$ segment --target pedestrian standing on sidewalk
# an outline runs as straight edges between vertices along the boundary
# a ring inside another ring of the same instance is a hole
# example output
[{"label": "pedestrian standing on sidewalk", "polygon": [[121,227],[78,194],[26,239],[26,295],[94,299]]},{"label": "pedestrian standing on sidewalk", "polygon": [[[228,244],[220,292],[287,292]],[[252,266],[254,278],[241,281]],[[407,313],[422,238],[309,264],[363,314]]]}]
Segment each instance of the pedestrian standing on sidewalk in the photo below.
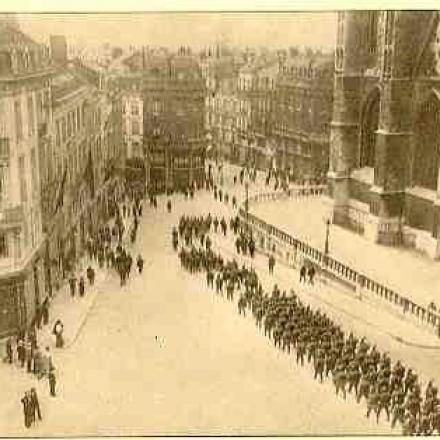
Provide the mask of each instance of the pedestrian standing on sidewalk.
[{"label": "pedestrian standing on sidewalk", "polygon": [[6,342],[6,359],[8,363],[12,364],[13,362],[13,354],[12,341],[11,337],[9,337]]},{"label": "pedestrian standing on sidewalk", "polygon": [[64,327],[62,321],[58,319],[55,324],[53,330],[53,334],[55,335],[56,339],[56,347],[61,349],[64,345],[63,333]]},{"label": "pedestrian standing on sidewalk", "polygon": [[31,424],[31,419],[30,415],[31,403],[30,396],[28,391],[26,391],[21,401],[23,405],[24,421],[25,426],[26,428],[30,428]]},{"label": "pedestrian standing on sidewalk", "polygon": [[80,277],[79,286],[79,293],[80,297],[83,297],[85,292],[85,285],[83,276]]},{"label": "pedestrian standing on sidewalk", "polygon": [[49,382],[50,395],[53,397],[57,396],[56,395],[56,381],[55,368],[51,368],[49,372],[48,380]]},{"label": "pedestrian standing on sidewalk", "polygon": [[[90,285],[92,286],[94,283],[95,274],[93,268],[90,266],[89,266],[86,271],[87,277]],[[110,251],[109,253],[109,257],[111,260],[110,255]]]},{"label": "pedestrian standing on sidewalk", "polygon": [[69,282],[71,297],[74,298],[76,289],[76,277],[72,274],[70,278],[69,277]]},{"label": "pedestrian standing on sidewalk", "polygon": [[140,274],[142,274],[144,262],[142,256],[139,254],[137,258],[137,265],[139,273]]},{"label": "pedestrian standing on sidewalk", "polygon": [[43,420],[42,419],[40,407],[38,397],[36,391],[34,387],[32,387],[30,391],[30,407],[31,419],[34,424],[37,416],[39,421]]}]

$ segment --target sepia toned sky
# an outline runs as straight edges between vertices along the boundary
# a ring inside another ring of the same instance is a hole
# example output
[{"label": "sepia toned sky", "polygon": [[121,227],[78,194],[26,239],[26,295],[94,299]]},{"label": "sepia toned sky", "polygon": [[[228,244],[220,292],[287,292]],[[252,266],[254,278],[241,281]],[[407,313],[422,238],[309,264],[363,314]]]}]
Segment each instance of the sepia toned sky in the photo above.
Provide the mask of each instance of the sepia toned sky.
[{"label": "sepia toned sky", "polygon": [[255,46],[287,47],[291,45],[308,46],[316,48],[332,49],[334,47],[336,30],[336,12],[260,13],[231,13],[149,13],[127,14],[40,14],[19,15],[21,29],[38,41],[47,41],[50,34],[65,34],[70,42],[80,45],[97,45],[106,41],[124,46],[131,44],[160,45],[174,47],[183,44],[198,49],[222,40],[232,45]]}]

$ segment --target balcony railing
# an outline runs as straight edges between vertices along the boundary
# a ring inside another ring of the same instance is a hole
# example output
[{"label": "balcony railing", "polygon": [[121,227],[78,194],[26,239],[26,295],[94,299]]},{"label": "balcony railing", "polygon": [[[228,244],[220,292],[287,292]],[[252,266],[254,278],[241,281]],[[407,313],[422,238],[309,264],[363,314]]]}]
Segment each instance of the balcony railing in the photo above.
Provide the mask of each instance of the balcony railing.
[{"label": "balcony railing", "polygon": [[8,207],[0,207],[0,226],[5,227],[9,227],[19,225],[23,220],[23,207],[21,206],[12,207],[8,206]]}]

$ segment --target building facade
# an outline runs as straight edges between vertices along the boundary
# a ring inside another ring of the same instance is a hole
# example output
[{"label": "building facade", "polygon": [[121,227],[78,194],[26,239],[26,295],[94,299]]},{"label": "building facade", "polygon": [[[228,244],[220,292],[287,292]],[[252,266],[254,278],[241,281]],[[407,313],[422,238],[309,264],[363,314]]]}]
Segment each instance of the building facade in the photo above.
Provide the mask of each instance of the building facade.
[{"label": "building facade", "polygon": [[144,158],[143,139],[143,99],[140,88],[138,88],[136,84],[132,84],[131,90],[124,91],[123,98],[123,133],[127,154],[127,158]]},{"label": "building facade", "polygon": [[144,54],[143,63],[143,103],[144,143],[148,159],[147,165],[150,191],[159,192],[186,188],[195,183],[199,186],[203,184],[204,179],[206,144],[204,125],[204,113],[205,85],[197,61],[186,48],[181,48],[176,55],[168,55]]},{"label": "building facade", "polygon": [[274,95],[276,88],[277,63],[263,61],[255,64],[248,64],[241,69],[238,76],[237,93],[239,101],[239,111],[237,123],[236,149],[240,162],[263,169],[274,167],[275,151],[272,136],[272,121],[271,114],[273,110]]},{"label": "building facade", "polygon": [[276,90],[273,95],[272,124],[272,134],[276,148],[276,164],[278,168],[285,170],[295,178],[304,179],[325,177],[328,169],[328,164],[330,137],[330,126],[332,114],[333,88],[333,59],[332,55],[312,54],[298,54],[286,59],[280,59],[279,70],[276,81]]},{"label": "building facade", "polygon": [[27,37],[15,26],[10,26],[6,23],[0,23],[1,44],[0,49],[0,112],[1,116],[0,129],[0,273],[0,336],[20,330],[32,319],[35,309],[44,295],[45,273],[43,262],[44,248],[44,239],[40,200],[39,152],[40,144],[44,143],[45,125],[49,116],[51,66],[47,51]]},{"label": "building facade", "polygon": [[439,123],[440,107],[440,76],[439,11],[355,11],[338,13],[338,29],[335,62],[334,107],[331,131],[331,148],[329,177],[330,214],[336,223],[352,227],[373,241],[389,245],[400,244],[416,247],[435,257],[439,257],[440,217],[439,153],[440,137]]}]

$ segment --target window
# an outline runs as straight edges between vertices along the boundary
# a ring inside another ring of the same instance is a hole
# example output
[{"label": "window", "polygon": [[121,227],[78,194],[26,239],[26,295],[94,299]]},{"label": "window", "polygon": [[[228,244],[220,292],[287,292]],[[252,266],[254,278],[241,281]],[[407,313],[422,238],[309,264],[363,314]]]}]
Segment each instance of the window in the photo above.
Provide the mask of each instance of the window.
[{"label": "window", "polygon": [[56,146],[59,147],[61,142],[61,123],[59,119],[56,122]]},{"label": "window", "polygon": [[0,203],[8,199],[8,180],[9,168],[5,165],[0,165]]},{"label": "window", "polygon": [[377,30],[378,16],[379,12],[377,11],[369,11],[368,14],[368,20],[367,41],[369,53],[373,54],[376,53],[377,47]]},{"label": "window", "polygon": [[133,120],[132,123],[132,134],[135,135],[139,135],[140,133],[140,126],[139,121],[135,120]]},{"label": "window", "polygon": [[0,258],[7,258],[8,256],[8,252],[7,239],[6,234],[0,234]]},{"label": "window", "polygon": [[31,183],[33,190],[33,192],[36,192],[38,187],[37,174],[37,167],[35,150],[36,149],[32,148],[31,153],[31,179],[32,179]]},{"label": "window", "polygon": [[81,127],[81,113],[80,108],[79,106],[76,110],[77,129],[79,131]]},{"label": "window", "polygon": [[67,116],[67,136],[69,139],[72,134],[72,112],[69,112]]},{"label": "window", "polygon": [[137,103],[132,103],[131,106],[131,114],[135,116],[138,116],[139,114],[139,107]]},{"label": "window", "polygon": [[64,143],[66,139],[66,119],[64,118],[62,118],[61,124],[62,140]]},{"label": "window", "polygon": [[34,104],[33,95],[29,96],[27,101],[28,111],[28,135],[32,135],[34,131],[35,118],[34,115]]},{"label": "window", "polygon": [[72,133],[76,133],[77,127],[76,115],[76,111],[73,111],[72,114]]},{"label": "window", "polygon": [[19,159],[19,169],[20,189],[20,193],[21,201],[23,202],[27,202],[27,195],[26,178],[25,159],[22,155]]},{"label": "window", "polygon": [[18,100],[14,102],[14,113],[15,119],[16,133],[17,139],[21,140],[23,136],[22,125],[21,104],[19,100]]}]

